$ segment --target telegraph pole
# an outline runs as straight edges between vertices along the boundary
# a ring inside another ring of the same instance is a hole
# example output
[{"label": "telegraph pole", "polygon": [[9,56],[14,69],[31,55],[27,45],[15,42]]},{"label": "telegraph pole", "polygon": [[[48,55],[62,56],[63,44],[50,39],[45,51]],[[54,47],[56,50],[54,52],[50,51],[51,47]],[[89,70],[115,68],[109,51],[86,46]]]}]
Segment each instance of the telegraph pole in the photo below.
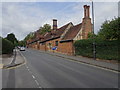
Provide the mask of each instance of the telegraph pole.
[{"label": "telegraph pole", "polygon": [[96,46],[95,42],[94,29],[94,5],[92,0],[92,20],[93,24],[92,28],[93,38],[93,57],[95,61],[96,59]]}]

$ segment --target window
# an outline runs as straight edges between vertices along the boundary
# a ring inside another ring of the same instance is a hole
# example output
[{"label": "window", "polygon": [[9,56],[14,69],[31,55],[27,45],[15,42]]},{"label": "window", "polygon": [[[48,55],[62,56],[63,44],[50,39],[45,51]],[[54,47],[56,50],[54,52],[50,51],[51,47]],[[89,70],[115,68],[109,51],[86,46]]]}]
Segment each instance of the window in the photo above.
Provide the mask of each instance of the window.
[{"label": "window", "polygon": [[51,46],[51,43],[48,43],[49,46]]},{"label": "window", "polygon": [[56,41],[55,44],[55,46],[58,46],[58,41]]},{"label": "window", "polygon": [[43,43],[40,44],[45,45],[44,41]]}]

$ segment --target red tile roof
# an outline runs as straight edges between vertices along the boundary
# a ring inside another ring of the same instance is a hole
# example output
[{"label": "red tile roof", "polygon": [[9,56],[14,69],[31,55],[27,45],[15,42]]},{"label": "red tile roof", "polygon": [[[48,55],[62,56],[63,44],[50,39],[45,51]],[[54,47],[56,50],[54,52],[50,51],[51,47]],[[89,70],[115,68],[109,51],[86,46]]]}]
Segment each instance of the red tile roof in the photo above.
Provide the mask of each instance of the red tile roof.
[{"label": "red tile roof", "polygon": [[74,26],[69,29],[68,32],[67,32],[62,40],[73,40],[80,30],[82,25],[82,23],[79,24]]},{"label": "red tile roof", "polygon": [[60,37],[63,33],[67,27],[68,27],[71,22],[65,25],[60,28],[59,28],[55,31],[52,30],[51,32],[47,32],[45,36],[44,34],[44,39],[41,41],[45,41],[53,38]]}]

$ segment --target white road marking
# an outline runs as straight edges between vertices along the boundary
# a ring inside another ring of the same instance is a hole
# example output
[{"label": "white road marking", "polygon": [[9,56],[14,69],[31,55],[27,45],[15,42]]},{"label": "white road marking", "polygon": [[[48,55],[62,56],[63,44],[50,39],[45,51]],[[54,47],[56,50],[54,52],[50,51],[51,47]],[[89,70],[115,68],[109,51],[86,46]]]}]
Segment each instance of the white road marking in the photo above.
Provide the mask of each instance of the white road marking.
[{"label": "white road marking", "polygon": [[39,87],[37,88],[41,88],[43,87]]},{"label": "white road marking", "polygon": [[32,76],[35,80],[35,76],[33,75]]},{"label": "white road marking", "polygon": [[35,77],[31,71],[28,67],[29,66],[25,65],[27,69],[29,72],[30,74],[31,72],[32,77],[35,81],[36,85],[37,83],[38,88],[42,88],[38,82]]},{"label": "white road marking", "polygon": [[35,81],[36,85],[37,83],[38,88],[42,88],[38,82],[33,74],[27,65],[25,65],[27,69],[32,76],[32,77]]},{"label": "white road marking", "polygon": [[19,52],[24,59],[26,64],[27,59],[26,61],[26,59],[23,54],[19,51]]},{"label": "white road marking", "polygon": [[29,73],[31,73],[32,75],[32,73],[29,69]]},{"label": "white road marking", "polygon": [[[38,88],[42,88],[38,82],[35,78],[35,77],[32,72],[27,65],[25,65],[27,69],[32,76],[36,83],[38,87]],[[25,57],[26,56],[23,56],[21,52],[20,53],[24,59],[25,60],[25,64],[27,60]]]},{"label": "white road marking", "polygon": [[35,80],[36,83],[39,87],[39,84],[37,80]]},{"label": "white road marking", "polygon": [[41,87],[40,86],[37,80],[35,80],[36,84],[40,87],[38,88],[43,88]]}]

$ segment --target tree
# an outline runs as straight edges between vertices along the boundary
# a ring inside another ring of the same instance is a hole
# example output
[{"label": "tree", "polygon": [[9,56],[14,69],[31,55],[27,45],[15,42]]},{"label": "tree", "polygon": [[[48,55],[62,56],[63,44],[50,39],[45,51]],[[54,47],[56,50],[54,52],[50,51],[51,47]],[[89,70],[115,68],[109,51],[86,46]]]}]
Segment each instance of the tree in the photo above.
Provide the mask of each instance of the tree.
[{"label": "tree", "polygon": [[[11,54],[12,53],[14,48],[14,44],[10,41],[4,38],[2,38],[2,54]],[[0,53],[1,55],[1,51]]]},{"label": "tree", "polygon": [[18,42],[14,34],[12,33],[11,33],[7,35],[6,39],[10,41],[15,45],[17,42],[18,44]]},{"label": "tree", "polygon": [[90,32],[88,34],[88,38],[91,39],[98,37],[97,36],[97,35]]},{"label": "tree", "polygon": [[[49,24],[45,24],[44,26],[39,28],[38,33],[41,34],[45,34],[46,32],[50,32],[51,30],[51,26]],[[38,31],[34,32],[31,32],[25,37],[23,41],[26,42],[27,40],[36,38],[36,34],[34,34]]]},{"label": "tree", "polygon": [[30,39],[34,38],[34,34],[35,33],[31,32],[24,38],[24,41],[26,41]]},{"label": "tree", "polygon": [[26,42],[25,44],[25,40],[22,40],[18,42],[18,45],[21,46],[25,46]]},{"label": "tree", "polygon": [[113,19],[110,21],[106,20],[102,25],[100,31],[98,33],[98,37],[105,40],[118,40],[116,39],[120,38],[120,17]]},{"label": "tree", "polygon": [[46,32],[50,32],[51,30],[51,26],[49,24],[45,24],[44,26],[39,28],[40,32],[40,34],[45,34]]}]

